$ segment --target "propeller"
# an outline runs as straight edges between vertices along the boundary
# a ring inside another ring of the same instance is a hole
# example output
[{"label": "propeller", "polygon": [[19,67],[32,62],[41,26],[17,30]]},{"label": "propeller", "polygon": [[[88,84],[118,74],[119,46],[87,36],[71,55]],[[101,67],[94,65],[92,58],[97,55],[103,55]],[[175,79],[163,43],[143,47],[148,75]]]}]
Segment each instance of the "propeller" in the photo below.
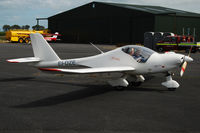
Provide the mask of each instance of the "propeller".
[{"label": "propeller", "polygon": [[194,60],[190,57],[191,49],[192,51],[192,46],[191,46],[188,56],[184,56],[183,61],[183,63],[181,67],[180,76],[182,77],[185,71],[187,66],[187,62],[190,62]]},{"label": "propeller", "polygon": [[182,77],[184,73],[187,66],[187,62],[185,60],[181,68],[180,76]]}]

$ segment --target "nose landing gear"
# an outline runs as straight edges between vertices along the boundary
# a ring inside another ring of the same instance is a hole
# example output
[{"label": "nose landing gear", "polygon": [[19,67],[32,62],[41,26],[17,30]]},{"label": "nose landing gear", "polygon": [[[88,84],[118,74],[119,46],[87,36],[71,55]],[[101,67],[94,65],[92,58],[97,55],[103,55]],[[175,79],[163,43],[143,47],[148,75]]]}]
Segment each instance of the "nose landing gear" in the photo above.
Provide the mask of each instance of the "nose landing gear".
[{"label": "nose landing gear", "polygon": [[168,73],[166,77],[166,81],[161,83],[163,84],[162,85],[168,88],[169,91],[173,91],[177,89],[175,88],[178,88],[180,86],[177,81],[173,80],[172,78],[172,74]]}]

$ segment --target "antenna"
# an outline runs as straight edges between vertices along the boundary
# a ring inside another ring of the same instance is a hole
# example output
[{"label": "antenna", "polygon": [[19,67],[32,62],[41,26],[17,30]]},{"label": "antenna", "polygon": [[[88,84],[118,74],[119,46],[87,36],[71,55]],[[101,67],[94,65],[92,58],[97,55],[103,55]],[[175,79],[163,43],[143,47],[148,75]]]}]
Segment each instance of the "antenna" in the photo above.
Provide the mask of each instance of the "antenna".
[{"label": "antenna", "polygon": [[92,43],[91,42],[89,43],[97,49],[97,50],[101,52],[101,54],[105,53]]},{"label": "antenna", "polygon": [[193,35],[194,39],[193,42],[197,41],[196,40],[196,28],[194,28]]}]

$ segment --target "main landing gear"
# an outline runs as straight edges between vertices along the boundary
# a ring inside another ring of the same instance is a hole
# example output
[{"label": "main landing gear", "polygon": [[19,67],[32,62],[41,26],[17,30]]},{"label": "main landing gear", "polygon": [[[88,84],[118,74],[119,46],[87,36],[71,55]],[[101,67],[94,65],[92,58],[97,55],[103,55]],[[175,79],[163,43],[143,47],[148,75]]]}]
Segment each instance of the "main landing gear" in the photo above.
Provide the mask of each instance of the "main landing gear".
[{"label": "main landing gear", "polygon": [[122,77],[117,79],[109,80],[108,83],[112,86],[116,88],[116,90],[118,90],[122,91],[123,90],[129,85],[128,81],[127,81],[125,76]]},{"label": "main landing gear", "polygon": [[[126,76],[128,75],[125,75],[121,77],[121,78],[113,80],[109,80],[108,82],[111,86],[115,87],[116,90],[120,90],[120,91],[125,89],[125,88],[129,86],[134,88],[139,86],[144,82],[145,78],[141,75],[137,75],[129,77]],[[127,78],[128,80],[128,81],[126,80]]]}]

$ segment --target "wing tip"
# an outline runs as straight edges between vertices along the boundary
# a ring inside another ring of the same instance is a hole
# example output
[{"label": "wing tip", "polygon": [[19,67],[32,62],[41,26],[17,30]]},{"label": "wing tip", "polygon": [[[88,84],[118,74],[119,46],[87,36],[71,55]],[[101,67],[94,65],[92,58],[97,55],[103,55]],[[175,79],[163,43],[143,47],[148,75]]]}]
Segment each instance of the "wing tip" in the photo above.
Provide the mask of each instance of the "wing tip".
[{"label": "wing tip", "polygon": [[20,63],[18,61],[6,60],[7,62],[12,63]]}]

